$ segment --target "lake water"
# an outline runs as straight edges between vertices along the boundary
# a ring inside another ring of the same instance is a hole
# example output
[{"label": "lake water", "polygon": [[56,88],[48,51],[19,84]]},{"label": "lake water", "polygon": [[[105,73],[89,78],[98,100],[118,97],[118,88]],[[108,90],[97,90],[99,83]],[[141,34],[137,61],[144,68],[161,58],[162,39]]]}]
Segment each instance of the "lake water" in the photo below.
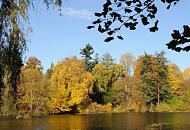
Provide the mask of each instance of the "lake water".
[{"label": "lake water", "polygon": [[190,113],[113,113],[111,114],[85,114],[63,115],[58,115],[40,118],[26,119],[18,120],[14,119],[8,120],[0,120],[0,130],[190,130]]}]

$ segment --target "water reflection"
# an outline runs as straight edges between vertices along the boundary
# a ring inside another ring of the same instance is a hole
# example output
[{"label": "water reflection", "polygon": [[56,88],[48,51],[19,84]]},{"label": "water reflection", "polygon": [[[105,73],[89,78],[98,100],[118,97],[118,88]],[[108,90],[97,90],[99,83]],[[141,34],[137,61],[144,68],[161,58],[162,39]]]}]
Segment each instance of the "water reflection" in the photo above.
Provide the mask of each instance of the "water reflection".
[{"label": "water reflection", "polygon": [[0,130],[161,130],[190,130],[190,113],[116,113],[118,114],[115,113],[111,114],[89,114],[63,115],[59,115],[41,118],[37,118],[28,120],[0,120]]}]

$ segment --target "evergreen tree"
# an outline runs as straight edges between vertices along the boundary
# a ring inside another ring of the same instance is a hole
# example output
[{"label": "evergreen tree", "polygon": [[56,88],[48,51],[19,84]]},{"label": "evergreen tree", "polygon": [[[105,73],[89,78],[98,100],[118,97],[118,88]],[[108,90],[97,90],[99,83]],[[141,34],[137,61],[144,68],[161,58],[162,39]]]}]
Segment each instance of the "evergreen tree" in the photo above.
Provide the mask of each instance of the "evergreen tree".
[{"label": "evergreen tree", "polygon": [[81,50],[80,54],[81,54],[83,59],[85,62],[86,70],[90,72],[92,71],[92,68],[94,68],[94,62],[92,56],[93,52],[94,54],[94,49],[93,48],[90,44],[86,44],[86,46],[82,49]]},{"label": "evergreen tree", "polygon": [[136,75],[138,73],[137,71],[135,75],[135,76],[140,78],[142,81],[144,85],[143,84],[143,89],[145,94],[145,98],[148,105],[153,104],[153,105],[160,104],[160,102],[169,100],[170,98],[171,100],[171,89],[169,85],[168,70],[167,65],[167,61],[165,57],[163,52],[162,52],[155,55],[156,56],[152,55],[144,54],[146,55],[139,58],[142,59],[137,61],[140,61],[136,63],[140,64],[142,65],[135,65],[141,67],[139,68],[134,68],[139,71],[140,71],[139,74],[141,76]]}]

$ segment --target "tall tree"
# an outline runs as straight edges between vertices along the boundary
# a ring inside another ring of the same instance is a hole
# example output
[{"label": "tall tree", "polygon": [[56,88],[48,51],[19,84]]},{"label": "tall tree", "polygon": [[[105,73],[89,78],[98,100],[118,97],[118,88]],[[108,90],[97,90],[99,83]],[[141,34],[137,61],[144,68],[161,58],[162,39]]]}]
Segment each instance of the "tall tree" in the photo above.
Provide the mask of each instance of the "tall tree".
[{"label": "tall tree", "polygon": [[29,115],[27,116],[40,115],[46,113],[47,108],[48,94],[47,89],[48,91],[48,86],[47,86],[45,77],[42,73],[42,69],[41,62],[35,57],[29,57],[26,66],[22,67],[20,77],[20,83],[18,87],[17,93],[18,93],[17,105],[18,111],[20,115],[18,116],[24,116]]},{"label": "tall tree", "polygon": [[0,77],[0,85],[1,91],[4,85],[2,78],[4,77],[6,73],[4,72],[9,72],[10,76],[8,77],[10,77],[9,81],[11,86],[10,86],[12,91],[11,93],[13,97],[13,98],[15,102],[16,96],[17,84],[19,83],[19,79],[20,69],[22,66],[23,65],[22,60],[22,55],[18,45],[16,44],[10,44],[6,46],[0,46]]},{"label": "tall tree", "polygon": [[127,52],[129,53],[125,53],[121,55],[120,62],[123,66],[125,69],[128,76],[132,75],[131,74],[132,69],[134,64],[134,58],[132,54],[133,53]]},{"label": "tall tree", "polygon": [[[164,57],[164,53],[162,52],[157,54],[155,55],[157,56],[145,54],[146,55],[139,58],[142,59],[135,63],[137,63],[141,65],[136,65],[135,75],[136,77],[141,79],[144,85],[144,88],[145,98],[148,105],[153,104],[155,105],[160,103],[162,101],[166,101],[171,98],[171,91],[169,86],[168,77],[168,69],[166,64],[167,62],[166,58]],[[136,71],[138,70],[139,72]]]},{"label": "tall tree", "polygon": [[14,114],[14,104],[13,100],[12,91],[13,87],[12,89],[10,82],[11,83],[10,81],[11,77],[10,79],[11,74],[10,71],[6,70],[4,73],[3,80],[4,86],[1,91],[2,92],[1,99],[0,111],[1,115],[3,115],[7,117],[8,116],[14,116],[15,112]]},{"label": "tall tree", "polygon": [[93,48],[90,44],[86,44],[86,46],[82,49],[81,50],[80,54],[81,54],[83,59],[85,62],[86,67],[87,71],[91,72],[93,67],[95,66],[95,64],[93,60],[92,55],[94,53],[94,49]]},{"label": "tall tree", "polygon": [[[5,68],[7,68],[11,70],[11,74],[10,79],[12,90],[12,94],[15,100],[16,94],[15,96],[16,86],[17,81],[18,83],[19,77],[20,69],[22,65],[22,55],[24,52],[26,48],[27,36],[29,28],[29,9],[35,5],[35,1],[33,0],[1,0],[0,3],[0,76],[0,88],[2,88],[3,87],[2,78],[4,75]],[[60,10],[60,8],[62,4],[62,0],[41,0],[48,8],[50,4],[51,5],[58,7]],[[9,67],[4,67],[7,66]]]}]

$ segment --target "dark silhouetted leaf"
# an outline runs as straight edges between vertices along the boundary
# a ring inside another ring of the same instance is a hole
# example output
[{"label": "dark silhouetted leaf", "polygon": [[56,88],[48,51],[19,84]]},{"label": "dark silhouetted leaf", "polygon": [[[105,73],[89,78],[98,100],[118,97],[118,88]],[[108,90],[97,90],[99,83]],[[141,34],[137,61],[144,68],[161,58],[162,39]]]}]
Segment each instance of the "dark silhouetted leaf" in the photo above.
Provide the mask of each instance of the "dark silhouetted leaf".
[{"label": "dark silhouetted leaf", "polygon": [[141,20],[143,24],[144,25],[148,25],[149,23],[147,17],[143,16],[141,19]]},{"label": "dark silhouetted leaf", "polygon": [[110,31],[109,30],[108,35],[112,35],[115,31]]},{"label": "dark silhouetted leaf", "polygon": [[89,29],[96,28],[94,26],[88,26],[87,29]]},{"label": "dark silhouetted leaf", "polygon": [[164,3],[167,1],[165,0],[160,0]]},{"label": "dark silhouetted leaf", "polygon": [[102,26],[100,24],[98,27],[98,31],[102,33],[106,32],[106,29],[102,28]]},{"label": "dark silhouetted leaf", "polygon": [[180,39],[181,38],[181,34],[180,34],[179,30],[174,30],[172,34],[171,35],[173,39]]},{"label": "dark silhouetted leaf", "polygon": [[96,24],[103,22],[99,19],[97,20],[91,23]]},{"label": "dark silhouetted leaf", "polygon": [[154,13],[154,16],[157,12],[157,8],[154,4],[151,6],[151,10],[150,10],[153,15]]},{"label": "dark silhouetted leaf", "polygon": [[115,38],[113,37],[108,37],[103,41],[108,42],[109,42]]},{"label": "dark silhouetted leaf", "polygon": [[187,51],[186,52],[190,51],[190,46],[187,46],[183,48],[183,51]]},{"label": "dark silhouetted leaf", "polygon": [[118,2],[117,7],[121,7],[121,5],[123,4],[119,3]]},{"label": "dark silhouetted leaf", "polygon": [[102,16],[102,13],[95,13],[95,16],[100,17]]},{"label": "dark silhouetted leaf", "polygon": [[129,16],[129,19],[133,19],[133,16]]},{"label": "dark silhouetted leaf", "polygon": [[154,32],[158,31],[158,27],[153,27],[149,28],[150,32]]},{"label": "dark silhouetted leaf", "polygon": [[184,28],[184,32],[183,33],[184,37],[190,37],[190,27],[188,25],[184,25],[183,28]]},{"label": "dark silhouetted leaf", "polygon": [[179,52],[183,49],[181,47],[177,47],[173,49],[176,51]]},{"label": "dark silhouetted leaf", "polygon": [[159,23],[158,19],[155,23],[156,28],[158,25],[158,21]]},{"label": "dark silhouetted leaf", "polygon": [[131,13],[133,11],[130,9],[125,8],[125,13]]},{"label": "dark silhouetted leaf", "polygon": [[132,1],[125,1],[125,2],[129,7],[132,3]]},{"label": "dark silhouetted leaf", "polygon": [[122,36],[118,36],[117,35],[118,39],[123,40],[123,37]]},{"label": "dark silhouetted leaf", "polygon": [[139,13],[143,10],[141,8],[135,7],[135,11],[138,13]]},{"label": "dark silhouetted leaf", "polygon": [[170,3],[167,7],[167,9],[170,9],[171,5]]}]

